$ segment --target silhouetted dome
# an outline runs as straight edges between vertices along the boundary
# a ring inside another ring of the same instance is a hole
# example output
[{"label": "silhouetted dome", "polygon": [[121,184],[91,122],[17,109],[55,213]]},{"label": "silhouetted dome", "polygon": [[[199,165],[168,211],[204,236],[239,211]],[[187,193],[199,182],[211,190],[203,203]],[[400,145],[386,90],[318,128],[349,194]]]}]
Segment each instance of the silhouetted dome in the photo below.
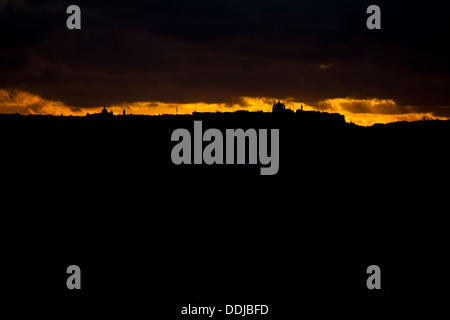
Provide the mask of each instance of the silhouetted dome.
[{"label": "silhouetted dome", "polygon": [[105,106],[102,111],[102,114],[107,114],[108,112]]},{"label": "silhouetted dome", "polygon": [[285,109],[285,104],[280,102],[279,100],[278,103],[274,104],[273,107],[272,112],[277,112],[286,110]]}]

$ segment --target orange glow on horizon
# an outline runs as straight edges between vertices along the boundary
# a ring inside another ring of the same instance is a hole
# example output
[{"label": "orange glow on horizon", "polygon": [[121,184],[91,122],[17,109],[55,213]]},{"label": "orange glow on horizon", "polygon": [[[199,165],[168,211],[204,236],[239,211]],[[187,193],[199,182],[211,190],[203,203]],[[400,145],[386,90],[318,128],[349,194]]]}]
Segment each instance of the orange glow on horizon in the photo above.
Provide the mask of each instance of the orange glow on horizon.
[{"label": "orange glow on horizon", "polygon": [[319,102],[320,109],[327,112],[335,113],[339,113],[345,116],[346,122],[352,122],[358,125],[365,126],[370,126],[376,123],[388,123],[400,121],[407,121],[409,122],[422,120],[423,118],[432,119],[446,120],[449,118],[436,116],[431,113],[421,113],[415,112],[414,108],[409,106],[398,106],[395,101],[388,99],[378,99],[374,98],[368,99],[338,98],[334,99],[328,99]]},{"label": "orange glow on horizon", "polygon": [[[400,107],[392,100],[368,99],[337,98],[319,101],[317,108],[303,102],[299,102],[289,98],[283,100],[287,108],[295,111],[303,106],[303,111],[321,111],[333,113],[339,113],[345,116],[346,121],[365,126],[369,126],[378,123],[386,123],[400,121],[416,121],[424,118],[446,120],[446,117],[437,117],[430,113],[421,113],[413,112],[413,107]],[[239,110],[271,112],[273,103],[279,99],[263,97],[241,97],[238,103],[231,104],[219,103],[170,103],[149,101],[115,104],[107,106],[108,111],[112,110],[114,114],[122,114],[123,110],[128,114],[152,115],[173,114],[191,114],[195,112],[233,112]],[[0,89],[0,113],[38,114],[83,116],[88,113],[100,113],[104,106],[93,108],[79,108],[71,107],[59,101],[48,100],[34,94],[18,90],[10,90]]]}]

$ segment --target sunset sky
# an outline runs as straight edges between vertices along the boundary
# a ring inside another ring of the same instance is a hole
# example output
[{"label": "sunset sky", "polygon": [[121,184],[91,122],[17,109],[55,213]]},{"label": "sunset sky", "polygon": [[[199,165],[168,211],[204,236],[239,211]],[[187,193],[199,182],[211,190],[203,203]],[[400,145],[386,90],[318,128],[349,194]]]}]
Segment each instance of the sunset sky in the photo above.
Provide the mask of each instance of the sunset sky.
[{"label": "sunset sky", "polygon": [[[103,105],[117,113],[154,114],[200,111],[233,111],[239,109],[269,111],[276,100],[285,101],[288,108],[334,112],[344,113],[347,121],[363,125],[403,120],[446,119],[450,117],[450,26],[448,19],[450,4],[440,1],[294,0],[159,0],[119,1],[115,0],[81,1],[37,0],[0,0],[0,113],[84,115],[89,112],[99,112]],[[66,26],[66,7],[76,3],[82,11],[82,30],[68,30]],[[368,30],[366,9],[371,3],[381,7],[381,30]]]}]

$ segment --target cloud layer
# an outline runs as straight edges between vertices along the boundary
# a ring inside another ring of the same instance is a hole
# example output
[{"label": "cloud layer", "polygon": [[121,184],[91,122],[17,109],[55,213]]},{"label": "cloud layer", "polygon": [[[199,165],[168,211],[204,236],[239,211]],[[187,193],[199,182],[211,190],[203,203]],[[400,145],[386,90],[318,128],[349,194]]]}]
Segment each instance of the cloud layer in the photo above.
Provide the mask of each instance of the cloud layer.
[{"label": "cloud layer", "polygon": [[[193,1],[185,0],[161,1],[77,1],[82,10],[82,30],[70,31],[66,27],[68,1],[47,0],[35,1],[1,0],[0,5],[0,87],[9,92],[25,92],[48,101],[58,101],[73,110],[96,110],[103,105],[124,105],[152,103],[175,104],[196,104],[233,106],[244,97],[276,98],[316,106],[322,109],[358,115],[379,114],[425,114],[435,117],[450,117],[450,72],[449,25],[447,21],[448,4],[412,1],[376,1],[382,10],[382,30],[370,31],[366,28],[366,9],[373,1],[282,1],[226,0]],[[334,99],[348,99],[337,107],[329,102]],[[360,101],[393,101],[373,105]],[[36,107],[26,110],[38,111]]]}]

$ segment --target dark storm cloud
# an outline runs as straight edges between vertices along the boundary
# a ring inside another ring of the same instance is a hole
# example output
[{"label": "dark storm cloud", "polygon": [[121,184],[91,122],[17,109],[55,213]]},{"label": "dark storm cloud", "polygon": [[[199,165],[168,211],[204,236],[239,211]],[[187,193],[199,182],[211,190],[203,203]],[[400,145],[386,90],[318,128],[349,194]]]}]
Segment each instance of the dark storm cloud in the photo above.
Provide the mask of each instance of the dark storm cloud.
[{"label": "dark storm cloud", "polygon": [[[449,25],[447,17],[449,6],[443,2],[387,1],[255,1],[251,0],[195,1],[184,0],[140,1],[75,1],[82,9],[82,31],[67,31],[65,8],[74,2],[64,1],[23,1],[0,1],[0,88],[22,89],[76,107],[92,107],[104,104],[139,101],[188,102],[221,102],[230,103],[240,96],[266,96],[284,98],[289,97],[311,103],[321,100],[340,97],[392,99],[401,105],[416,107],[420,111],[448,115],[450,75]],[[366,27],[366,8],[371,4],[378,4],[382,10],[382,30],[369,31]]]}]

